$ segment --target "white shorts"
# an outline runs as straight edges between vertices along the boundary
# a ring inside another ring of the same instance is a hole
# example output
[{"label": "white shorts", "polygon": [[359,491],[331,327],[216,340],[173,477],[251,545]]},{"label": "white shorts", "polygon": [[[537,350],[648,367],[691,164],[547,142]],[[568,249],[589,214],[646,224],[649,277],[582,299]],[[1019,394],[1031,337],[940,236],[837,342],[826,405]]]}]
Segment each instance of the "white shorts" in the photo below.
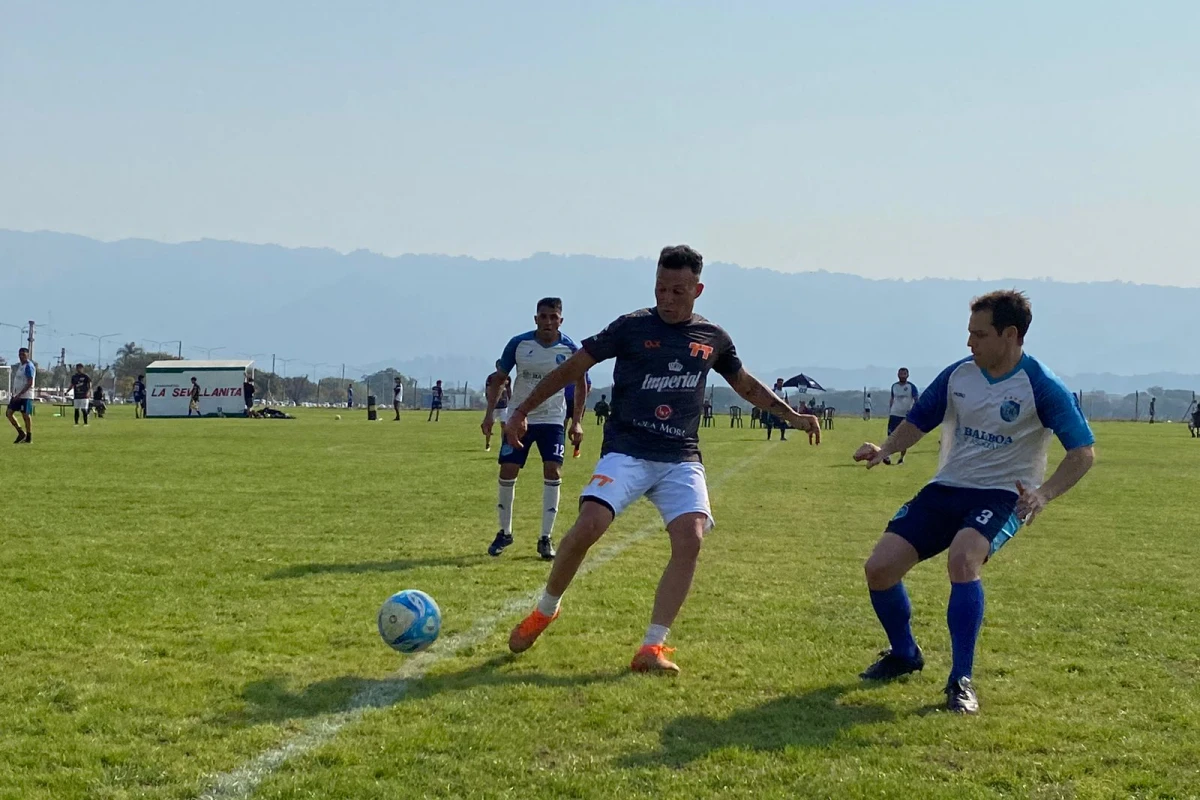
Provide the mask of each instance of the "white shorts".
[{"label": "white shorts", "polygon": [[89,410],[90,404],[89,399],[74,399],[74,410],[80,410],[85,411]]},{"label": "white shorts", "polygon": [[703,513],[707,519],[705,530],[711,529],[715,523],[710,506],[704,466],[699,462],[658,462],[639,459],[619,453],[611,453],[602,457],[596,466],[592,479],[582,492],[581,499],[594,499],[607,505],[616,516],[644,495],[654,504],[667,525],[682,515],[690,513]]},{"label": "white shorts", "polygon": [[502,426],[508,422],[510,408],[506,406],[507,407],[495,409],[495,416]]}]

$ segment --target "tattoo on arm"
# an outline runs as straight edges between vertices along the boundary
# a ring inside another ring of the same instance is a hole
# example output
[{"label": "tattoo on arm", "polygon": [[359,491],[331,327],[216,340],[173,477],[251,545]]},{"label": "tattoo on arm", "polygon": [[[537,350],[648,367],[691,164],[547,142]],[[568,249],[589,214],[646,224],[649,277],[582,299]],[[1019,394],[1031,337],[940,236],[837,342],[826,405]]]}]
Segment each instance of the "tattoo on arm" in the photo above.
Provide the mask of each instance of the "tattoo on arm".
[{"label": "tattoo on arm", "polygon": [[770,412],[777,415],[782,415],[792,412],[791,407],[766,386],[743,369],[738,374],[732,384],[736,392],[744,399],[756,407]]}]

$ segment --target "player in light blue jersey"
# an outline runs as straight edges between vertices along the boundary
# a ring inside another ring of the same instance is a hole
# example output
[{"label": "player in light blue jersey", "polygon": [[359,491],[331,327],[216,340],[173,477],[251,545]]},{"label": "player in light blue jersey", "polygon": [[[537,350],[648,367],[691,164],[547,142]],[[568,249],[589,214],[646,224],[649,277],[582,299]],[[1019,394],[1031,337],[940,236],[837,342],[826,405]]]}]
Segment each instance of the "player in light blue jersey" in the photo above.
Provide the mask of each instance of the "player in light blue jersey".
[{"label": "player in light blue jersey", "polygon": [[[1094,464],[1094,437],[1071,393],[1055,375],[1022,349],[1033,316],[1029,302],[1023,293],[1000,290],[972,300],[968,344],[973,356],[951,365],[934,380],[882,447],[867,442],[853,456],[873,468],[894,453],[906,450],[939,425],[943,426],[940,466],[932,481],[896,513],[864,566],[872,603],[891,645],[861,677],[868,680],[889,680],[924,668],[924,659],[910,628],[911,606],[902,578],[915,564],[949,549],[948,568],[951,590],[947,612],[953,661],[946,689],[948,710],[976,714],[979,704],[971,680],[975,648],[984,613],[981,567],[1023,526],[1030,524],[1049,502],[1069,491]],[[1054,474],[1043,483],[1049,440],[1053,434],[1068,452]]]},{"label": "player in light blue jersey", "polygon": [[[543,559],[552,560],[555,555],[552,533],[558,510],[561,485],[561,468],[564,461],[566,434],[563,421],[568,413],[564,392],[560,390],[527,415],[528,428],[518,448],[505,441],[499,453],[498,510],[500,528],[488,550],[489,555],[498,556],[513,542],[512,527],[513,505],[516,481],[532,447],[536,443],[543,462],[543,522],[536,550]],[[490,438],[494,425],[494,415],[501,389],[515,367],[516,376],[512,384],[510,404],[515,407],[525,400],[539,382],[578,350],[576,343],[559,331],[563,320],[561,299],[547,297],[538,302],[534,330],[513,337],[506,346],[487,389],[487,410],[481,427],[485,436]],[[570,437],[577,447],[584,431],[580,423],[587,393],[583,377],[577,383],[571,414]]]},{"label": "player in light blue jersey", "polygon": [[[18,353],[19,362],[12,372],[12,381],[11,394],[6,413],[7,419],[17,432],[14,444],[31,444],[31,416],[33,412],[33,400],[35,395],[36,367],[30,359],[30,354],[27,348],[21,347]],[[23,429],[15,417],[17,413],[21,415],[24,426]]]}]

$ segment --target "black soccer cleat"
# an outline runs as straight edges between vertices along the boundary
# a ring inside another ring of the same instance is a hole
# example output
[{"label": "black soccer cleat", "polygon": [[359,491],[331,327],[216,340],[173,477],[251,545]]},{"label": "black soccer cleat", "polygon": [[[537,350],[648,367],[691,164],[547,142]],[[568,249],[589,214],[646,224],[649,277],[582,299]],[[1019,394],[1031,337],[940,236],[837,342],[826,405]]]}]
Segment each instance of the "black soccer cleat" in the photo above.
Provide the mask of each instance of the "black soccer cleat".
[{"label": "black soccer cleat", "polygon": [[548,537],[540,537],[537,544],[537,549],[538,553],[543,560],[549,561],[554,559],[556,554],[552,539]]},{"label": "black soccer cleat", "polygon": [[890,648],[879,653],[880,657],[876,662],[861,673],[859,677],[864,680],[875,681],[890,681],[923,669],[924,663],[922,651],[918,647],[915,659],[910,659],[894,654]]},{"label": "black soccer cleat", "polygon": [[25,433],[19,430],[17,436],[13,444],[19,444],[25,442]]},{"label": "black soccer cleat", "polygon": [[513,538],[511,534],[507,534],[502,530],[497,533],[495,538],[488,549],[488,555],[495,557],[500,556],[507,547],[513,543]]},{"label": "black soccer cleat", "polygon": [[951,712],[968,715],[973,715],[979,713],[979,706],[978,699],[969,677],[962,677],[956,682],[949,682],[944,691],[947,696],[946,709]]}]

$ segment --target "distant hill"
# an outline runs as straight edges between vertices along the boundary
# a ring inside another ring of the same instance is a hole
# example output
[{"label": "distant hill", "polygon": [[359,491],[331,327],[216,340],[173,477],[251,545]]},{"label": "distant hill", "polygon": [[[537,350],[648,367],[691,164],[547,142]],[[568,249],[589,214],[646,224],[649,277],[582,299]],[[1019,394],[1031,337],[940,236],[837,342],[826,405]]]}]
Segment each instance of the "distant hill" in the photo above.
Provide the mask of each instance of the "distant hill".
[{"label": "distant hill", "polygon": [[[595,332],[618,314],[652,304],[652,261],[538,254],[519,261],[488,261],[437,255],[387,257],[364,251],[351,253],[205,240],[174,245],[136,239],[107,243],[65,233],[0,231],[0,294],[4,299],[3,322],[19,324],[32,317],[44,326],[45,344],[95,356],[94,342],[64,337],[65,332],[123,332],[116,340],[183,340],[186,356],[189,346],[222,347],[222,354],[274,353],[296,364],[330,364],[314,369],[335,375],[343,362],[349,372],[393,366],[417,378],[476,383],[484,377],[509,336],[529,328],[538,296],[560,295],[565,301],[566,332],[578,339]],[[1035,320],[1027,347],[1079,388],[1123,392],[1152,385],[1200,389],[1194,343],[1200,289],[1117,283],[1068,284],[1045,280],[954,281],[950,280],[881,281],[825,272],[783,273],[714,262],[705,271],[706,290],[697,310],[730,330],[748,367],[766,378],[806,371],[832,389],[890,385],[895,366],[908,365],[921,383],[965,352],[967,302],[975,295],[999,286],[1028,290],[1034,302]]]}]

